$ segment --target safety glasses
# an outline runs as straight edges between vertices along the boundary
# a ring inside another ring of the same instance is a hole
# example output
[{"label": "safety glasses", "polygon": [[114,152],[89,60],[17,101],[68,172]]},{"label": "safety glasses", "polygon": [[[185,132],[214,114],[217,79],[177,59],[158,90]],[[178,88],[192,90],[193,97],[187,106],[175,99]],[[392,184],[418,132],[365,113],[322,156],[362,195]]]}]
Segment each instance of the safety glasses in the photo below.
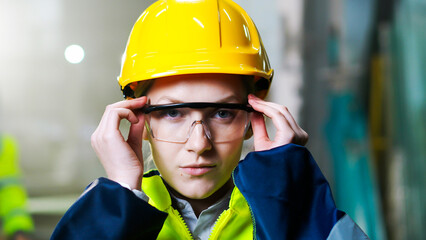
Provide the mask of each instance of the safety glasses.
[{"label": "safety glasses", "polygon": [[248,104],[226,103],[192,102],[189,103],[182,103],[158,105],[147,105],[142,109],[146,116],[146,125],[153,139],[160,141],[175,143],[185,143],[190,137],[197,125],[201,126],[204,133],[210,141],[217,143],[228,142],[243,138],[248,128],[250,120],[250,112],[254,111]]}]

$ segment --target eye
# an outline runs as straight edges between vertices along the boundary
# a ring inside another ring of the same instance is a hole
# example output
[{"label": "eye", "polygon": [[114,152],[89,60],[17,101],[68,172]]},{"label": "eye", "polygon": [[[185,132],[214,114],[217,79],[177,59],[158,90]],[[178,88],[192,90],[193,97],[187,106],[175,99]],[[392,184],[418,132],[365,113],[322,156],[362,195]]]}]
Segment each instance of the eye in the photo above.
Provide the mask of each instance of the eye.
[{"label": "eye", "polygon": [[233,117],[234,115],[231,111],[227,110],[219,110],[216,112],[214,117],[221,119],[228,119]]},{"label": "eye", "polygon": [[166,119],[170,119],[174,120],[182,118],[185,115],[182,112],[176,109],[169,109],[165,110],[159,111],[155,117],[157,118]]},{"label": "eye", "polygon": [[171,109],[167,111],[166,111],[165,115],[169,117],[170,117],[174,118],[179,116],[180,114],[181,113],[177,110],[175,109]]}]

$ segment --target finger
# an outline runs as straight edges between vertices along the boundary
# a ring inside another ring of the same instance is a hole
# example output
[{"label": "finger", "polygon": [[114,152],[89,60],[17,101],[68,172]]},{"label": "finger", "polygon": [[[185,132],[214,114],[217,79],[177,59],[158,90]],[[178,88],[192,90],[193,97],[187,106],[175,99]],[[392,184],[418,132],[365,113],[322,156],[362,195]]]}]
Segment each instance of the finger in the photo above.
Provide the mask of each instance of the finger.
[{"label": "finger", "polygon": [[103,115],[100,123],[95,131],[92,135],[92,146],[94,146],[94,143],[101,143],[106,141],[104,140],[111,140],[116,139],[117,136],[123,140],[124,139],[119,130],[120,121],[124,118],[129,119],[130,122],[137,122],[138,120],[132,111],[127,109],[120,109],[109,107],[108,106]]},{"label": "finger", "polygon": [[297,144],[304,145],[307,143],[309,137],[307,133],[299,126],[290,112],[287,107],[274,103],[270,102],[266,102],[264,101],[263,103],[271,106],[280,111],[285,117],[291,126],[295,134],[293,142]]},{"label": "finger", "polygon": [[264,104],[266,104],[272,107],[273,107],[281,112],[287,120],[291,126],[294,130],[300,129],[300,127],[299,126],[290,112],[287,107],[275,103],[269,102],[264,102]]},{"label": "finger", "polygon": [[137,123],[137,118],[131,110],[125,109],[116,109],[110,112],[104,116],[102,122],[95,131],[92,135],[91,140],[92,145],[95,149],[100,149],[111,144],[115,144],[126,141],[125,140],[119,128],[121,119],[125,118],[130,119],[135,123]]},{"label": "finger", "polygon": [[119,124],[120,126],[121,119],[125,118],[126,119],[133,124],[137,123],[140,120],[136,116],[131,110],[127,109],[113,109],[111,108],[105,112],[102,118],[101,122],[95,132],[92,136],[95,141],[99,142],[103,142],[106,140],[111,141],[120,139],[121,141],[125,141],[125,140],[121,133],[119,129]]},{"label": "finger", "polygon": [[264,114],[271,119],[273,123],[277,130],[277,134],[279,132],[287,133],[288,132],[294,132],[291,126],[287,120],[281,112],[274,108],[267,105],[263,104],[252,98],[249,98],[249,103],[253,108],[255,110]]},{"label": "finger", "polygon": [[281,105],[273,102],[268,102],[256,97],[254,97],[254,100],[261,105],[264,105],[272,108],[281,113],[286,119],[294,131],[296,131],[300,128],[296,121],[295,121],[293,117],[289,111],[287,107]]},{"label": "finger", "polygon": [[145,105],[147,101],[147,97],[145,96],[142,97],[128,100],[122,100],[124,101],[117,102],[108,106],[107,108],[119,108],[136,109],[141,108]]},{"label": "finger", "polygon": [[299,126],[291,114],[289,110],[285,107],[282,109],[284,109],[283,113],[286,118],[289,122],[293,129],[295,133],[295,136],[294,143],[304,146],[308,141],[309,137],[307,133]]},{"label": "finger", "polygon": [[127,142],[136,154],[139,160],[143,163],[142,146],[142,139],[144,128],[144,120],[145,114],[144,116],[143,112],[139,111],[139,112],[135,113],[139,120],[137,123],[131,125],[130,128]]},{"label": "finger", "polygon": [[274,109],[282,114],[290,126],[292,130],[293,131],[289,131],[284,134],[278,134],[278,130],[275,140],[279,138],[285,141],[289,140],[294,143],[301,145],[305,145],[307,142],[309,138],[308,134],[298,125],[294,118],[291,114],[287,107],[271,102],[267,102],[253,96],[249,96],[249,98],[253,99],[257,104],[262,105],[265,107],[269,107]]},{"label": "finger", "polygon": [[107,106],[104,113],[102,117],[98,128],[102,130],[106,129],[104,128],[110,125],[105,123],[110,121],[111,113],[112,112],[119,108],[131,109],[135,109],[142,108],[146,103],[147,99],[144,95],[144,97],[138,98],[137,99],[125,100],[111,104]]},{"label": "finger", "polygon": [[253,132],[253,136],[255,144],[261,141],[270,141],[266,128],[265,121],[263,115],[263,114],[256,112],[254,113],[253,114],[251,120],[251,124]]},{"label": "finger", "polygon": [[139,119],[133,111],[125,108],[117,108],[110,110],[107,118],[105,122],[105,126],[109,129],[114,129],[118,130],[120,125],[120,120],[124,119],[128,120],[131,124],[137,124],[139,121]]}]

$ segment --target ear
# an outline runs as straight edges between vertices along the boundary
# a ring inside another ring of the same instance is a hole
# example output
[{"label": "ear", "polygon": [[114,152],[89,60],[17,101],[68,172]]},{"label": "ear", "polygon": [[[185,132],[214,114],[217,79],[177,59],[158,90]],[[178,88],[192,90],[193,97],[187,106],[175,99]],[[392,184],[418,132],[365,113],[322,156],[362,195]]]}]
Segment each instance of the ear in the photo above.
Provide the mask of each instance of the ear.
[{"label": "ear", "polygon": [[252,128],[250,123],[250,126],[248,128],[246,133],[244,137],[244,140],[248,140],[249,139],[253,136],[253,133]]}]

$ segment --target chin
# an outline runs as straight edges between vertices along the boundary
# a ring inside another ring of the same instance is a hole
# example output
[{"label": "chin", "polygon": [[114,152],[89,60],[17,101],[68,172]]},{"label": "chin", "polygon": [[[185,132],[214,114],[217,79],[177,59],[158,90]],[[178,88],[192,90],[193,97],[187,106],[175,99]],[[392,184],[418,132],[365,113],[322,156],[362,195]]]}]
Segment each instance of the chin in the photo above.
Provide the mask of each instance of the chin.
[{"label": "chin", "polygon": [[217,189],[213,186],[209,187],[209,184],[205,183],[187,183],[181,185],[181,188],[175,190],[179,192],[179,193],[187,198],[193,199],[197,199],[198,200],[207,198],[213,194]]},{"label": "chin", "polygon": [[211,194],[205,194],[195,193],[193,194],[185,194],[184,196],[187,198],[196,200],[200,200],[208,198]]}]

